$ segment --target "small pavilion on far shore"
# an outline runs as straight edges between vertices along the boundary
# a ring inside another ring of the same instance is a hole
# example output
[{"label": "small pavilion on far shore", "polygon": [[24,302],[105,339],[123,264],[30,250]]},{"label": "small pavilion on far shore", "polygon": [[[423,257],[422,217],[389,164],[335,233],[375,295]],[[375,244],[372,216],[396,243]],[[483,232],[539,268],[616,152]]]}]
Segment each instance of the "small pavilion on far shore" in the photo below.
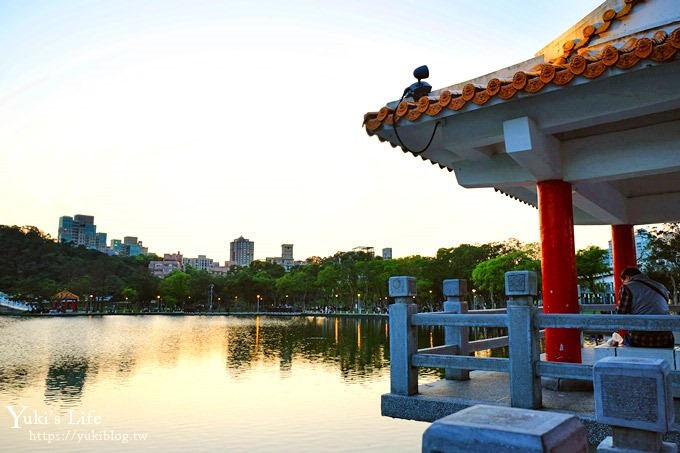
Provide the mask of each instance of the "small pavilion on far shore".
[{"label": "small pavilion on far shore", "polygon": [[77,312],[78,308],[79,296],[67,290],[63,290],[53,296],[51,300],[52,304],[52,309],[61,312]]}]

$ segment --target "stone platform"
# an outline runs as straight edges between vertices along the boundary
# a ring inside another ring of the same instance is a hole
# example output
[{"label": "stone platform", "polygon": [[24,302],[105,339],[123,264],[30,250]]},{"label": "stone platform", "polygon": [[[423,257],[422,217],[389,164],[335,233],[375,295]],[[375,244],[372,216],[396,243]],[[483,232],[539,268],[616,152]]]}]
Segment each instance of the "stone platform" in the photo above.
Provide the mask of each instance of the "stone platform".
[{"label": "stone platform", "polygon": [[[468,407],[478,404],[487,404],[503,406],[510,406],[508,373],[473,371],[470,374],[470,380],[464,381],[443,380],[419,385],[418,394],[413,396],[405,396],[386,394],[381,396],[381,415],[395,418],[431,422]],[[589,445],[597,445],[608,436],[612,435],[610,427],[595,422],[595,405],[592,391],[556,391],[542,388],[543,410],[557,412],[575,414],[587,429]],[[680,444],[680,400],[674,400],[676,422],[663,440]]]}]

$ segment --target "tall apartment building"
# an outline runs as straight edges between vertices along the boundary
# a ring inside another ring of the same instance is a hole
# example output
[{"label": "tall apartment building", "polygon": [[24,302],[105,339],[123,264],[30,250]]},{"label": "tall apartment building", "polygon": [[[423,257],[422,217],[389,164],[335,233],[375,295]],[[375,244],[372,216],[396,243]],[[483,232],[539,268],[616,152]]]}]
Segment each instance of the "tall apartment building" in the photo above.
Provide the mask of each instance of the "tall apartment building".
[{"label": "tall apartment building", "polygon": [[196,258],[183,258],[183,264],[185,267],[189,266],[195,269],[209,271],[215,268],[219,267],[219,263],[215,262],[212,258],[207,258],[206,255],[200,255]]},{"label": "tall apartment building", "polygon": [[99,232],[97,232],[95,237],[96,245],[96,249],[102,253],[106,253],[107,251],[107,233]]},{"label": "tall apartment building", "polygon": [[233,240],[230,244],[230,262],[239,266],[249,266],[254,259],[254,242],[244,238],[242,235],[238,238]]},{"label": "tall apartment building", "polygon": [[59,218],[58,239],[59,243],[69,243],[74,246],[84,246],[89,249],[98,249],[98,238],[101,242],[101,237],[97,238],[96,226],[94,223],[94,216],[84,215],[79,214],[73,217],[67,216],[63,216]]},{"label": "tall apartment building", "polygon": [[119,239],[112,239],[111,241],[110,248],[116,256],[136,256],[148,254],[148,248],[143,246],[142,241],[138,241],[138,237],[125,236],[122,241]]},{"label": "tall apartment building", "polygon": [[280,265],[284,268],[286,272],[289,272],[296,263],[295,262],[293,256],[293,244],[282,244],[281,257],[267,257],[266,260],[267,262]]}]

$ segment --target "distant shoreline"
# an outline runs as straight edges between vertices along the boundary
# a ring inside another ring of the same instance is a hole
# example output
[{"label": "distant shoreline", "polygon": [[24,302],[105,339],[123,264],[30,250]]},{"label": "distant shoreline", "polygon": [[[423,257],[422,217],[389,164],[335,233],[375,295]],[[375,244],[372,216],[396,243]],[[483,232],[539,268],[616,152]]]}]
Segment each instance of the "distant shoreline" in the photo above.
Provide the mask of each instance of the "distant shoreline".
[{"label": "distant shoreline", "polygon": [[198,317],[202,316],[211,317],[225,316],[246,317],[260,316],[277,317],[314,317],[363,318],[372,319],[381,318],[388,319],[388,314],[384,313],[330,313],[308,312],[205,312],[195,313],[173,312],[164,312],[142,313],[138,312],[126,313],[88,313],[84,312],[68,313],[50,313],[0,312],[0,317],[42,318],[86,317],[131,316],[169,316],[173,317],[180,316],[187,316]]}]

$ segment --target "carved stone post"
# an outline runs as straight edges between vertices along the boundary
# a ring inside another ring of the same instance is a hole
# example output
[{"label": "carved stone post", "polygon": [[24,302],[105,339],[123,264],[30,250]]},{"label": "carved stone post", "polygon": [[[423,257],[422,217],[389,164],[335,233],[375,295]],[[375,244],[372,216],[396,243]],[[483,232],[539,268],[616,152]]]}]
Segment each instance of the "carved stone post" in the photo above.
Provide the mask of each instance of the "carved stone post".
[{"label": "carved stone post", "polygon": [[663,442],[663,436],[670,428],[674,421],[674,410],[670,376],[670,365],[664,359],[651,359],[627,357],[606,357],[596,362],[593,368],[594,384],[594,395],[597,421],[611,426],[613,435],[604,439],[598,447],[597,452],[678,452],[677,444]]},{"label": "carved stone post", "polygon": [[533,325],[533,316],[535,309],[533,302],[533,296],[537,295],[537,278],[535,272],[527,271],[514,271],[505,273],[505,291],[509,299],[507,308],[510,369],[510,386],[511,406],[521,408],[534,409],[542,407],[542,393],[540,377],[535,374],[535,366],[540,358],[540,352],[537,333]]},{"label": "carved stone post", "polygon": [[[444,312],[449,313],[461,314],[468,312],[468,304],[463,299],[467,293],[467,280],[461,279],[448,279],[443,281],[443,293],[447,300],[443,303]],[[456,327],[448,326],[444,329],[446,345],[457,345],[459,348],[459,355],[468,355],[469,327]],[[445,371],[445,378],[451,380],[469,380],[469,370],[459,369],[447,369]]]},{"label": "carved stone post", "polygon": [[402,276],[396,276],[389,279],[388,287],[389,295],[395,299],[395,303],[390,305],[389,310],[390,372],[391,393],[401,395],[412,395],[418,393],[418,379],[417,368],[411,366],[411,356],[417,352],[417,327],[411,326],[411,316],[417,313],[417,305],[413,303],[413,298],[416,294],[416,277]]}]

